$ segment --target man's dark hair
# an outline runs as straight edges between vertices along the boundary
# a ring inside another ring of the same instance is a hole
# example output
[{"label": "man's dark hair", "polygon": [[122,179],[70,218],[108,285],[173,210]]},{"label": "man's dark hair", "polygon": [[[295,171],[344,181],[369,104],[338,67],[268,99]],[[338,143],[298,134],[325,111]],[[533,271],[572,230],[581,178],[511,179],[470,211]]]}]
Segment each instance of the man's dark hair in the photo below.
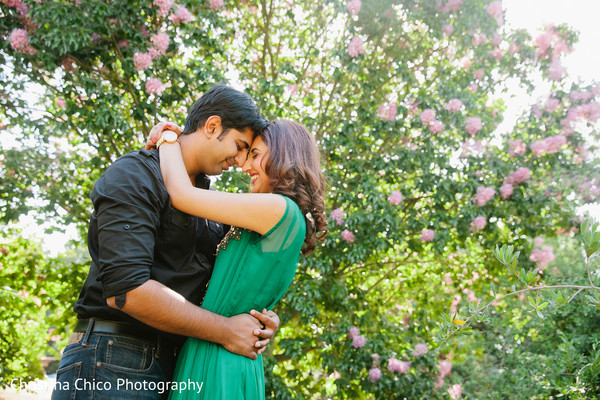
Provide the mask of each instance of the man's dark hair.
[{"label": "man's dark hair", "polygon": [[239,91],[223,84],[219,84],[211,88],[198,99],[189,111],[185,123],[183,134],[189,134],[195,132],[199,127],[203,126],[208,118],[215,115],[220,117],[223,128],[223,131],[219,137],[223,136],[229,129],[243,130],[248,127],[255,134],[265,128],[269,124],[266,120],[260,113],[256,104],[248,94]]}]

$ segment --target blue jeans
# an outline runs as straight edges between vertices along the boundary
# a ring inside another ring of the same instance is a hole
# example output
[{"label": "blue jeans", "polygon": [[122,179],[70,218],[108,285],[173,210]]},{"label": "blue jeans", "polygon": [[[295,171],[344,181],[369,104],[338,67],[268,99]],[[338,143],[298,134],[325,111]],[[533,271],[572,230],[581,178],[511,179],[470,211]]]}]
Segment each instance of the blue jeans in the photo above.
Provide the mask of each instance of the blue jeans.
[{"label": "blue jeans", "polygon": [[[68,345],[64,350],[60,365],[57,371],[57,379],[52,396],[52,400],[66,400],[87,399],[102,400],[136,399],[151,400],[166,399],[168,395],[168,382],[171,378],[171,372],[166,369],[159,360],[161,356],[160,341],[150,341],[137,339],[133,337],[112,334],[96,333],[87,334],[81,333],[82,337],[79,342]],[[166,358],[172,355],[164,351]]]}]

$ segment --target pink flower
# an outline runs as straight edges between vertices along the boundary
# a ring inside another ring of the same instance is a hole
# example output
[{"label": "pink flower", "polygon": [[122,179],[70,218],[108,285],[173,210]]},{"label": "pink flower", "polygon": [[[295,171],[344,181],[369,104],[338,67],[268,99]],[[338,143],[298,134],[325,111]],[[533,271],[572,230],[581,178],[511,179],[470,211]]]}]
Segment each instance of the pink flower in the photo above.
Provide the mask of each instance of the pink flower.
[{"label": "pink flower", "polygon": [[510,197],[513,193],[514,189],[513,190],[513,185],[509,183],[504,183],[500,189],[500,194],[501,198],[505,200]]},{"label": "pink flower", "polygon": [[378,368],[373,368],[369,370],[369,378],[372,383],[376,382],[381,378],[382,374],[381,370]]},{"label": "pink flower", "polygon": [[560,63],[560,59],[556,58],[554,59],[553,59],[549,68],[548,69],[548,75],[550,79],[556,81],[560,81],[566,70]]},{"label": "pink flower", "polygon": [[388,367],[387,367],[390,372],[397,372],[402,374],[407,372],[410,368],[411,362],[401,361],[394,358],[390,358],[388,361]]},{"label": "pink flower", "polygon": [[354,37],[351,41],[348,47],[348,52],[351,57],[355,57],[359,55],[360,54],[364,54],[365,52],[362,40],[358,37]]},{"label": "pink flower", "polygon": [[482,79],[484,75],[484,71],[481,69],[479,69],[474,72],[474,76],[477,80],[481,80]]},{"label": "pink flower", "polygon": [[293,96],[298,93],[299,87],[297,85],[289,84],[285,87],[290,91],[290,95]]},{"label": "pink flower", "polygon": [[519,168],[515,171],[511,172],[504,182],[507,183],[514,185],[517,184],[527,181],[531,177],[531,173],[530,169],[525,167],[520,167],[522,168]]},{"label": "pink flower", "polygon": [[215,11],[217,11],[223,7],[224,7],[224,0],[209,0],[210,8]]},{"label": "pink flower", "polygon": [[420,117],[423,123],[427,125],[428,124],[435,120],[436,113],[434,110],[430,109],[426,109],[421,113]]},{"label": "pink flower", "polygon": [[430,242],[434,239],[435,233],[433,230],[429,229],[423,229],[421,235],[421,241],[424,242]]},{"label": "pink flower", "polygon": [[486,8],[487,13],[491,16],[490,17],[494,18],[498,24],[498,25],[502,25],[503,23],[503,17],[502,2],[500,1],[497,1],[490,3]]},{"label": "pink flower", "polygon": [[550,97],[546,102],[545,105],[546,110],[550,113],[554,112],[554,111],[560,104],[560,100],[555,98]]},{"label": "pink flower", "polygon": [[449,375],[452,369],[452,364],[448,361],[444,360],[440,360],[439,363],[440,370],[440,374],[442,377],[443,378]]},{"label": "pink flower", "polygon": [[164,86],[159,79],[155,78],[150,78],[146,83],[145,88],[147,93],[150,94],[160,95],[164,90],[165,88]]},{"label": "pink flower", "polygon": [[158,15],[163,16],[167,15],[173,4],[173,0],[153,0],[153,4],[158,7]]},{"label": "pink flower", "polygon": [[541,249],[533,249],[529,260],[535,262],[537,266],[540,270],[544,270],[550,262],[555,261],[555,256],[553,253],[553,248],[550,246],[545,246]]},{"label": "pink flower", "polygon": [[448,390],[449,396],[450,394],[451,399],[456,400],[462,397],[462,386],[459,384],[453,384]]},{"label": "pink flower", "polygon": [[488,50],[488,55],[492,57],[497,61],[498,61],[503,57],[504,53],[500,48],[496,48],[496,49],[489,51]]},{"label": "pink flower", "polygon": [[193,18],[190,12],[184,6],[178,5],[176,10],[171,16],[171,20],[172,20],[174,24],[186,23],[191,21]]},{"label": "pink flower", "polygon": [[480,118],[478,117],[467,117],[465,121],[465,129],[467,133],[471,135],[475,135],[481,128],[482,126],[482,122]]},{"label": "pink flower", "polygon": [[534,244],[536,247],[540,247],[544,244],[545,240],[544,238],[540,237],[535,237],[534,240]]},{"label": "pink flower", "polygon": [[509,155],[513,156],[516,154],[524,154],[526,150],[526,146],[524,142],[521,140],[517,140],[513,141],[509,141],[508,143],[509,147]]},{"label": "pink flower", "polygon": [[493,198],[496,192],[494,188],[481,186],[477,188],[477,192],[473,199],[475,205],[479,206],[483,206],[489,201]]},{"label": "pink flower", "polygon": [[156,34],[152,35],[151,40],[153,47],[157,52],[158,55],[163,55],[165,54],[169,44],[170,40],[169,35],[165,33],[161,32]]},{"label": "pink flower", "polygon": [[436,387],[438,388],[443,386],[444,384],[444,380],[442,376],[440,375],[439,374],[436,382],[434,382],[434,387]]},{"label": "pink flower", "polygon": [[23,29],[15,29],[10,32],[9,40],[11,47],[16,51],[29,55],[33,55],[38,51],[32,47],[29,42],[28,35],[27,31]]},{"label": "pink flower", "polygon": [[361,335],[358,335],[354,337],[352,341],[352,346],[356,348],[360,348],[364,346],[366,343],[366,339],[365,337]]},{"label": "pink flower", "polygon": [[426,344],[418,344],[415,346],[415,350],[411,353],[413,357],[417,357],[423,355],[427,353],[428,349]]},{"label": "pink flower", "polygon": [[361,8],[362,3],[361,0],[351,0],[347,3],[346,7],[349,12],[351,16],[357,16]]},{"label": "pink flower", "polygon": [[444,128],[444,126],[442,122],[438,120],[435,120],[430,124],[429,129],[430,131],[435,134],[442,132]]},{"label": "pink flower", "polygon": [[395,206],[401,204],[403,201],[403,196],[401,192],[399,191],[393,191],[388,198],[389,203]]},{"label": "pink flower", "polygon": [[348,243],[352,243],[355,241],[355,237],[353,234],[353,233],[346,229],[341,234],[342,239],[348,242]]},{"label": "pink flower", "polygon": [[446,4],[444,4],[441,8],[441,10],[446,12],[451,11],[455,12],[459,9],[463,2],[463,0],[448,0]]},{"label": "pink flower", "polygon": [[143,70],[149,67],[152,61],[152,57],[147,53],[136,52],[133,56],[134,68],[134,69],[138,71]]},{"label": "pink flower", "polygon": [[486,217],[482,216],[478,216],[471,222],[470,227],[471,231],[474,233],[483,229],[487,223],[487,221]]},{"label": "pink flower", "polygon": [[463,64],[462,66],[463,70],[468,71],[470,68],[472,63],[470,59],[467,58],[463,60]]},{"label": "pink flower", "polygon": [[343,224],[343,220],[345,216],[345,214],[343,210],[340,209],[342,208],[339,208],[335,209],[331,212],[330,217],[335,221],[337,225],[341,225]]},{"label": "pink flower", "polygon": [[442,29],[445,35],[449,37],[452,33],[454,28],[453,29],[452,25],[447,24],[443,26]]},{"label": "pink flower", "polygon": [[502,41],[502,37],[497,33],[495,33],[491,41],[491,44],[495,47],[499,46]]},{"label": "pink flower", "polygon": [[477,33],[473,36],[472,41],[472,45],[474,46],[478,46],[485,43],[487,40],[487,38],[485,34]]},{"label": "pink flower", "polygon": [[355,337],[359,335],[359,328],[358,328],[354,326],[350,328],[348,335],[350,339],[354,339]]},{"label": "pink flower", "polygon": [[456,112],[460,110],[463,105],[462,101],[456,98],[452,98],[448,103],[445,108],[448,112]]},{"label": "pink flower", "polygon": [[388,104],[380,105],[378,108],[378,113],[379,117],[383,120],[392,121],[394,120],[397,112],[397,107],[395,103],[386,103]]},{"label": "pink flower", "polygon": [[468,86],[468,88],[470,92],[470,93],[474,93],[477,92],[478,88],[479,88],[477,84],[472,84]]},{"label": "pink flower", "polygon": [[567,141],[565,137],[560,135],[555,135],[557,136],[552,136],[545,139],[544,140],[546,143],[547,147],[547,151],[549,154],[553,154],[559,151],[560,149]]},{"label": "pink flower", "polygon": [[547,31],[537,36],[535,40],[535,44],[538,49],[536,53],[539,57],[544,56],[548,54],[548,50],[553,39],[554,34],[551,32]]},{"label": "pink flower", "polygon": [[55,104],[62,109],[65,109],[66,107],[66,101],[63,99],[58,98],[60,99],[55,99]]}]

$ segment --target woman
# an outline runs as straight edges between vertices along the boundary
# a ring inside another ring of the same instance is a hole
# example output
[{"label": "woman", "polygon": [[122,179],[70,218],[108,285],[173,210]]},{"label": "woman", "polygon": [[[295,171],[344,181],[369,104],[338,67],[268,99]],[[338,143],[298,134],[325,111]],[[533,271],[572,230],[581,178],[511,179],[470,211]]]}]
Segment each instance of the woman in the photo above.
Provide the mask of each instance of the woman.
[{"label": "woman", "polygon": [[[215,268],[202,307],[219,314],[229,316],[256,309],[271,309],[282,296],[292,282],[301,252],[307,256],[315,247],[316,241],[323,239],[326,226],[323,195],[324,181],[320,166],[318,150],[314,139],[303,125],[289,121],[273,121],[266,129],[259,133],[252,144],[243,171],[251,176],[252,194],[232,194],[199,189],[192,185],[184,167],[178,143],[159,142],[160,164],[165,184],[173,206],[181,211],[233,226],[218,247]],[[174,380],[181,382],[193,381],[202,386],[201,391],[171,391],[169,399],[264,399],[264,375],[261,355],[256,361],[231,353],[216,344],[195,339],[188,339],[179,356]]]}]

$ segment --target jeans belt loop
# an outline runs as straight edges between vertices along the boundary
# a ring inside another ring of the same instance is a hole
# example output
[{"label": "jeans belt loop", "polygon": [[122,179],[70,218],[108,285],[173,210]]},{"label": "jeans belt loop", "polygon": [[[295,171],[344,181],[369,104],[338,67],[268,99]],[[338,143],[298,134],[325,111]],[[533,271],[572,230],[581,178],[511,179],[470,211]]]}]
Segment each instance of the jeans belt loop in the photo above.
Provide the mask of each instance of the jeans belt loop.
[{"label": "jeans belt loop", "polygon": [[87,346],[87,343],[90,335],[92,331],[94,326],[95,320],[94,318],[90,318],[88,324],[87,328],[82,339],[82,346]]}]

